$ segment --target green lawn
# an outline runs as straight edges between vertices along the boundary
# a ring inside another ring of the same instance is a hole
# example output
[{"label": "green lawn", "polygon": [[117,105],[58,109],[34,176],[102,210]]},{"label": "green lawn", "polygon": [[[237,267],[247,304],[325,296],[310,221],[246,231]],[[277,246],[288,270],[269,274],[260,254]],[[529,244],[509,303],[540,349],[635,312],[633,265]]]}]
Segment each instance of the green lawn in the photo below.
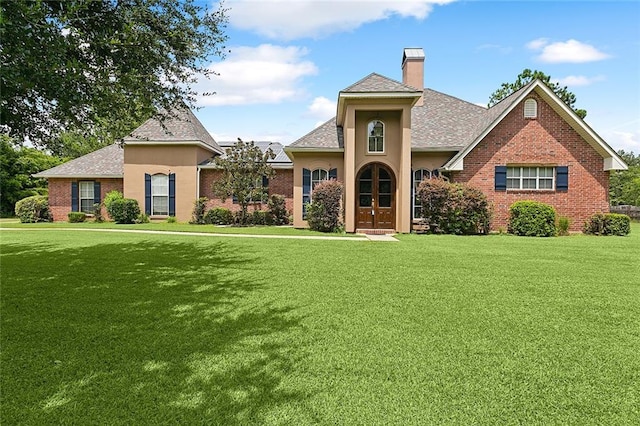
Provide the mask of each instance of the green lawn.
[{"label": "green lawn", "polygon": [[58,231],[0,231],[1,291],[1,424],[312,424],[640,424],[640,226],[634,224],[630,237],[569,237],[542,239],[507,236],[470,237],[401,235],[399,243],[355,241],[237,239],[222,237]]}]

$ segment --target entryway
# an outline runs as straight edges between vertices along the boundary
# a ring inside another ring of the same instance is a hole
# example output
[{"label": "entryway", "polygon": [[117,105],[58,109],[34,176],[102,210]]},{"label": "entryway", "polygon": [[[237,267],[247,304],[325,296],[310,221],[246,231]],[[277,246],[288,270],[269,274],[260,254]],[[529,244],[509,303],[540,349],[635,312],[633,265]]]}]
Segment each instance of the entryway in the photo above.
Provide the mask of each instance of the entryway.
[{"label": "entryway", "polygon": [[356,200],[356,225],[359,230],[386,230],[393,231],[395,228],[395,177],[392,171],[386,166],[380,163],[370,163],[362,168],[357,175],[356,184],[357,193]]}]

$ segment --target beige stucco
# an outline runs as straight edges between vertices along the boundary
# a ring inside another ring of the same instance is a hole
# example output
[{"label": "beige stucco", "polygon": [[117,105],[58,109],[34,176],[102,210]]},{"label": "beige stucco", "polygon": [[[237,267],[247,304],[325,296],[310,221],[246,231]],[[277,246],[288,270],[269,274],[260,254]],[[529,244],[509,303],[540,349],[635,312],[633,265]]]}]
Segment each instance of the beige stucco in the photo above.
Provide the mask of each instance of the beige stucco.
[{"label": "beige stucco", "polygon": [[423,169],[427,169],[432,171],[437,169],[443,166],[450,159],[457,153],[455,150],[450,152],[413,152],[412,155],[411,166],[413,170]]},{"label": "beige stucco", "polygon": [[199,146],[187,144],[174,144],[170,145],[149,143],[137,145],[125,145],[124,152],[124,197],[136,199],[143,211],[145,204],[145,174],[155,174],[160,173],[164,174],[175,173],[176,190],[175,194],[176,206],[176,217],[178,221],[190,221],[194,202],[198,196],[198,186],[197,165],[212,156],[211,152]]}]

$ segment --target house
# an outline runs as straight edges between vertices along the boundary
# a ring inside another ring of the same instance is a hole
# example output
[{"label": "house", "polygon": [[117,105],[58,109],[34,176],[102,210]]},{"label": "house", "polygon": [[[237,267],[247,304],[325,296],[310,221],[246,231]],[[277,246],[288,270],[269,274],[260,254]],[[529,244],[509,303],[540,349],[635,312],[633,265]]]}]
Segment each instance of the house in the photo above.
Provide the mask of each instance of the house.
[{"label": "house", "polygon": [[[347,233],[363,230],[410,232],[413,220],[422,207],[415,197],[415,189],[423,179],[439,176],[454,182],[465,182],[482,190],[494,206],[493,229],[506,226],[509,206],[519,199],[534,199],[553,205],[560,215],[569,217],[575,230],[593,213],[607,211],[609,171],[626,169],[626,165],[610,146],[568,107],[541,81],[533,81],[489,109],[424,87],[424,51],[419,48],[406,48],[402,58],[402,82],[373,73],[339,92],[336,116],[286,147],[276,143],[270,145],[277,155],[273,163],[277,176],[269,182],[269,193],[284,194],[296,227],[307,227],[304,204],[310,201],[314,186],[323,180],[335,178],[343,182],[345,226]],[[111,189],[122,189],[126,197],[135,198],[154,219],[174,215],[181,221],[189,220],[194,200],[203,195],[212,199],[212,205],[222,205],[211,193],[212,183],[220,176],[213,163],[214,156],[223,155],[224,144],[217,144],[193,114],[185,108],[164,123],[152,118],[124,139],[123,148],[113,145],[36,175],[49,178],[50,202],[55,220],[65,220],[69,211],[86,209]],[[233,209],[232,199],[223,204]],[[269,142],[257,144],[265,150]]]}]

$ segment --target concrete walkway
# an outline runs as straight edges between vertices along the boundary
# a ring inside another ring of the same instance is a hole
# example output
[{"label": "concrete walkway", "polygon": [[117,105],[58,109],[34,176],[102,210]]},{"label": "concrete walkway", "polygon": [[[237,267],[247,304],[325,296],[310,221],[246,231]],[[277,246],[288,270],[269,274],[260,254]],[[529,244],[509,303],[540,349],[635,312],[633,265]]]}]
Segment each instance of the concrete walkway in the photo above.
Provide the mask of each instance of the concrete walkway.
[{"label": "concrete walkway", "polygon": [[103,232],[148,234],[173,235],[182,235],[212,237],[247,238],[278,239],[327,240],[354,241],[390,241],[399,242],[392,235],[368,235],[358,234],[352,237],[330,236],[310,236],[288,235],[271,235],[249,234],[237,234],[215,233],[167,231],[141,230],[127,229],[107,229],[85,228],[48,228],[44,227],[34,228],[6,228],[0,227],[0,231],[36,231],[40,230],[57,231],[70,231]]}]

